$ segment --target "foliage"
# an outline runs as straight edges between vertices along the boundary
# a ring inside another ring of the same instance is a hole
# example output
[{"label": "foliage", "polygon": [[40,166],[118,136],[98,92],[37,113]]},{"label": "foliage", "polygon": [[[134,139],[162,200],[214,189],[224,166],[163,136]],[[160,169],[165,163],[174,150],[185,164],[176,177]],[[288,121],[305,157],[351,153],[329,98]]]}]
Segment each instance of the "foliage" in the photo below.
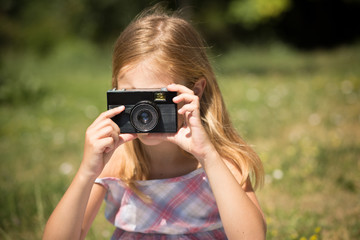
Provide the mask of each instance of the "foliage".
[{"label": "foliage", "polygon": [[[266,174],[266,185],[257,194],[266,215],[268,226],[268,239],[360,239],[360,227],[358,219],[360,206],[358,200],[360,185],[358,177],[359,167],[359,128],[360,72],[357,65],[360,60],[360,45],[339,48],[329,52],[321,51],[301,53],[280,44],[263,46],[240,46],[219,57],[213,57],[215,67],[223,94],[234,123],[247,142],[252,144],[263,160]],[[0,239],[40,239],[45,222],[68,186],[82,158],[84,132],[97,115],[106,109],[105,92],[110,88],[111,72],[111,47],[99,49],[86,42],[65,42],[46,58],[34,57],[31,52],[10,56],[6,68],[14,76],[26,76],[26,80],[46,90],[47,94],[40,98],[31,98],[18,104],[0,104],[0,150],[1,154],[0,171]],[[109,239],[113,229],[100,212],[87,239]],[[24,83],[23,79],[16,85],[10,85],[16,88]]]},{"label": "foliage", "polygon": [[27,49],[29,48],[44,54],[48,53],[56,45],[71,38],[82,38],[91,39],[95,41],[106,41],[115,38],[124,26],[125,26],[144,8],[149,6],[150,1],[144,0],[133,1],[130,5],[127,1],[123,1],[106,0],[102,1],[90,0],[79,0],[75,1],[69,0],[54,0],[50,1],[44,0],[32,0],[34,1],[21,0],[17,1],[5,0],[0,3],[0,20],[0,46],[7,47]]},{"label": "foliage", "polygon": [[358,0],[319,0],[315,1],[309,0],[175,0],[162,1],[158,0],[133,0],[130,5],[126,0],[54,0],[50,1],[44,0],[2,0],[0,4],[0,51],[14,49],[21,51],[25,49],[34,51],[43,55],[50,53],[57,44],[73,39],[83,39],[90,40],[100,45],[112,41],[132,19],[143,10],[160,2],[172,9],[182,8],[183,15],[192,20],[203,33],[208,41],[212,42],[215,46],[225,47],[239,41],[266,40],[276,37],[301,46],[330,46],[352,40],[357,39],[360,35],[358,28],[352,26],[359,21],[359,13],[360,5]]},{"label": "foliage", "polygon": [[360,117],[359,113],[360,75],[359,69],[353,64],[360,60],[359,46],[351,49],[341,48],[329,53],[320,51],[309,53],[299,53],[278,44],[265,48],[242,47],[223,57],[221,67],[225,74],[220,77],[223,91],[235,124],[239,130],[253,145],[260,154],[266,168],[266,183],[264,189],[257,194],[268,218],[268,239],[357,239],[360,235],[357,217],[360,213],[358,199],[360,182],[356,176],[359,168],[359,151],[358,146]]},{"label": "foliage", "polygon": [[234,0],[229,4],[228,13],[230,18],[235,22],[241,23],[244,27],[249,28],[253,28],[257,26],[257,25],[261,23],[278,17],[285,11],[290,7],[291,1],[289,0],[270,0],[272,1],[266,0]]},{"label": "foliage", "polygon": [[[8,59],[2,63],[2,68],[0,72],[0,105],[15,105],[23,104],[29,101],[34,102],[40,101],[43,97],[47,94],[45,86],[37,81],[36,77],[31,75],[31,71],[29,68],[25,71],[19,71],[19,68],[24,68],[24,63],[32,62],[36,62],[36,58],[34,56],[30,56],[34,59],[20,59],[20,61],[17,59],[19,65],[13,65],[13,61],[12,57],[14,57],[12,54],[6,54],[1,57]],[[15,58],[19,57],[17,56]]]}]

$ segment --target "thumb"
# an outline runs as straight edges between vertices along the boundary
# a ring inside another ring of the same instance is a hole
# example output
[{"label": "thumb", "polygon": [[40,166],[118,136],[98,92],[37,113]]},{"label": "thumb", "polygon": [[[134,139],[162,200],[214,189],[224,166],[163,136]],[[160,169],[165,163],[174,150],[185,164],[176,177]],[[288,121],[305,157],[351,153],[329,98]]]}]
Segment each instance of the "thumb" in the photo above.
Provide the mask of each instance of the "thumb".
[{"label": "thumb", "polygon": [[137,138],[137,134],[120,134],[119,136],[119,140],[120,140],[118,144],[118,146],[119,146],[124,143],[130,141],[131,141]]}]

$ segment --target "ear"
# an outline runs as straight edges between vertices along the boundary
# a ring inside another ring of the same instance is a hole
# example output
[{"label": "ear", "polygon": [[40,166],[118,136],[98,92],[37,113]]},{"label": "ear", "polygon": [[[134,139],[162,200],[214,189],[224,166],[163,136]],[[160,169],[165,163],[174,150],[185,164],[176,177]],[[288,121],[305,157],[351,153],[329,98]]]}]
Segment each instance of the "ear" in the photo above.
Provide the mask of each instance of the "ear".
[{"label": "ear", "polygon": [[193,90],[195,95],[196,95],[201,99],[203,93],[206,86],[206,79],[205,77],[201,77],[195,84],[192,90]]}]

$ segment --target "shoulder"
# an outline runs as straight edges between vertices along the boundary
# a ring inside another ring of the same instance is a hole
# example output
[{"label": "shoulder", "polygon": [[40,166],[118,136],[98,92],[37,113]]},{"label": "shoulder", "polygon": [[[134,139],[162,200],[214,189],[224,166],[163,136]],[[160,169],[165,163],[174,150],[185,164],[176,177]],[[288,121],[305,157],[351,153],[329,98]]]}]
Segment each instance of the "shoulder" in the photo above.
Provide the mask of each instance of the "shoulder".
[{"label": "shoulder", "polygon": [[[244,177],[241,171],[237,165],[232,161],[227,159],[224,159],[224,161],[227,167],[230,171],[236,180],[245,192],[253,192],[253,188],[249,177],[248,176]],[[247,179],[244,179],[245,178]]]},{"label": "shoulder", "polygon": [[248,197],[259,210],[261,213],[264,220],[265,221],[264,213],[263,212],[261,208],[258,200],[255,193],[249,176],[244,179],[244,177],[241,172],[241,171],[233,161],[228,160],[224,160],[225,163],[228,168],[241,187],[244,191]]}]

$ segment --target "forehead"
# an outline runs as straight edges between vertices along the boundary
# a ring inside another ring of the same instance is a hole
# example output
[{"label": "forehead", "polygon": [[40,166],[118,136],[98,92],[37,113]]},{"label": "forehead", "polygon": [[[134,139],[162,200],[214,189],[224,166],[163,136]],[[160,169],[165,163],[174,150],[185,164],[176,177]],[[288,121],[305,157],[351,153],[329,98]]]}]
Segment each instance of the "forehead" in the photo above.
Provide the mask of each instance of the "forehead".
[{"label": "forehead", "polygon": [[141,88],[160,88],[165,87],[170,84],[175,82],[168,72],[166,68],[160,66],[152,61],[143,61],[135,65],[127,66],[123,67],[119,74],[117,81],[119,89],[124,88],[128,89]]}]

